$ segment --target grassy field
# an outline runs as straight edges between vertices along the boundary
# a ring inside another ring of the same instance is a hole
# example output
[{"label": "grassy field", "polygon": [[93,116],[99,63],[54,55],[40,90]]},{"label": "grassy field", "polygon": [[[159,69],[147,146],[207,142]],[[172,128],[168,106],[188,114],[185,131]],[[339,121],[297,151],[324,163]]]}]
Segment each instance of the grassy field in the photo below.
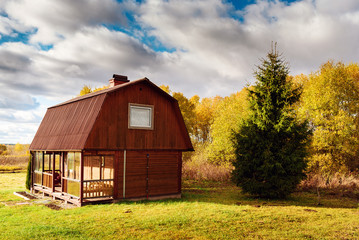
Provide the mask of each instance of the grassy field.
[{"label": "grassy field", "polygon": [[317,206],[317,196],[313,193],[295,193],[289,199],[280,201],[260,199],[252,199],[240,193],[238,188],[229,183],[184,181],[183,186],[183,198],[178,200],[129,202],[124,202],[116,204],[95,205],[56,211],[49,208],[37,200],[33,200],[31,205],[20,204],[25,201],[11,192],[24,190],[25,173],[2,173],[0,177],[0,239],[359,239],[359,214],[358,203],[357,199],[341,198],[322,194],[322,206]]}]

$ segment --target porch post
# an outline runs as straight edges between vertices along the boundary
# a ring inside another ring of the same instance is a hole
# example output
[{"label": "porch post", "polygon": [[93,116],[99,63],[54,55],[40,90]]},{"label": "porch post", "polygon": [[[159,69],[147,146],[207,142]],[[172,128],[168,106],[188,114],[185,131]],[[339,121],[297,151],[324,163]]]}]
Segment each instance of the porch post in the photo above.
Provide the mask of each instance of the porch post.
[{"label": "porch post", "polygon": [[44,161],[44,151],[41,151],[42,159],[42,168],[41,172],[42,170],[41,177],[41,186],[43,186],[43,182],[44,174],[43,174],[45,170]]},{"label": "porch post", "polygon": [[52,157],[52,192],[55,192],[55,183],[54,185],[55,181],[55,152],[53,152]]},{"label": "porch post", "polygon": [[63,194],[64,190],[64,179],[63,181],[64,173],[64,152],[61,152],[60,162],[61,166],[61,191]]},{"label": "porch post", "polygon": [[83,199],[83,187],[84,171],[84,157],[83,155],[84,151],[82,149],[81,153],[80,168],[80,206],[82,205]]}]

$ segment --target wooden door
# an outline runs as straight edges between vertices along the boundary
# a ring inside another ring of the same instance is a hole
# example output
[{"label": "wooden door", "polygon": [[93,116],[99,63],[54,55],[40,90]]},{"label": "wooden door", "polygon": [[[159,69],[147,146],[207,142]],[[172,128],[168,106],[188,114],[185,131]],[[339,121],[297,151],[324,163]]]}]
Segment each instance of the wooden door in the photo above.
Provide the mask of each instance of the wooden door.
[{"label": "wooden door", "polygon": [[143,197],[147,197],[147,187],[148,189],[147,182],[148,184],[147,175],[147,152],[143,151],[126,151],[126,159],[125,182],[125,198]]},{"label": "wooden door", "polygon": [[125,176],[125,195],[124,193],[125,198],[129,198],[144,197],[166,195],[180,193],[181,169],[180,152],[172,151],[126,151]]}]

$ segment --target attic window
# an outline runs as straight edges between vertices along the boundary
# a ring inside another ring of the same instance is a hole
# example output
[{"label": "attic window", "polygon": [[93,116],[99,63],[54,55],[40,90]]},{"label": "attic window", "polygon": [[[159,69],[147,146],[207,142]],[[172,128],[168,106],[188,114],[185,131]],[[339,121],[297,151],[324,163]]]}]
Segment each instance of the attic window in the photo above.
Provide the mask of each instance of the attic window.
[{"label": "attic window", "polygon": [[129,128],[134,129],[153,129],[153,106],[148,105],[134,104],[130,103],[129,106]]}]

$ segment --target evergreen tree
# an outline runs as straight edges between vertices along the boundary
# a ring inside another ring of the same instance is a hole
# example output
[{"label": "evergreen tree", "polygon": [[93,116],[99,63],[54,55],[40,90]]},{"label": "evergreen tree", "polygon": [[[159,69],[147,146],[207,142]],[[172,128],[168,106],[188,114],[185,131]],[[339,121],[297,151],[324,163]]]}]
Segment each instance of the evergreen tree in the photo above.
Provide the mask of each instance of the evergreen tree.
[{"label": "evergreen tree", "polygon": [[262,59],[262,64],[255,73],[256,79],[257,80],[255,86],[249,90],[249,100],[250,108],[249,117],[241,122],[238,131],[233,134],[233,142],[235,150],[236,159],[233,163],[234,167],[232,174],[232,178],[235,183],[242,188],[243,192],[262,197],[275,198],[283,198],[293,192],[299,182],[305,176],[304,171],[307,165],[305,158],[307,154],[306,150],[309,143],[309,139],[311,132],[308,128],[307,122],[300,122],[296,119],[293,105],[299,100],[301,92],[301,87],[295,88],[288,77],[289,69],[287,65],[275,49],[270,51],[266,59]]},{"label": "evergreen tree", "polygon": [[25,183],[26,189],[30,190],[32,184],[31,179],[31,164],[32,156],[30,153],[27,169],[26,181]]}]

